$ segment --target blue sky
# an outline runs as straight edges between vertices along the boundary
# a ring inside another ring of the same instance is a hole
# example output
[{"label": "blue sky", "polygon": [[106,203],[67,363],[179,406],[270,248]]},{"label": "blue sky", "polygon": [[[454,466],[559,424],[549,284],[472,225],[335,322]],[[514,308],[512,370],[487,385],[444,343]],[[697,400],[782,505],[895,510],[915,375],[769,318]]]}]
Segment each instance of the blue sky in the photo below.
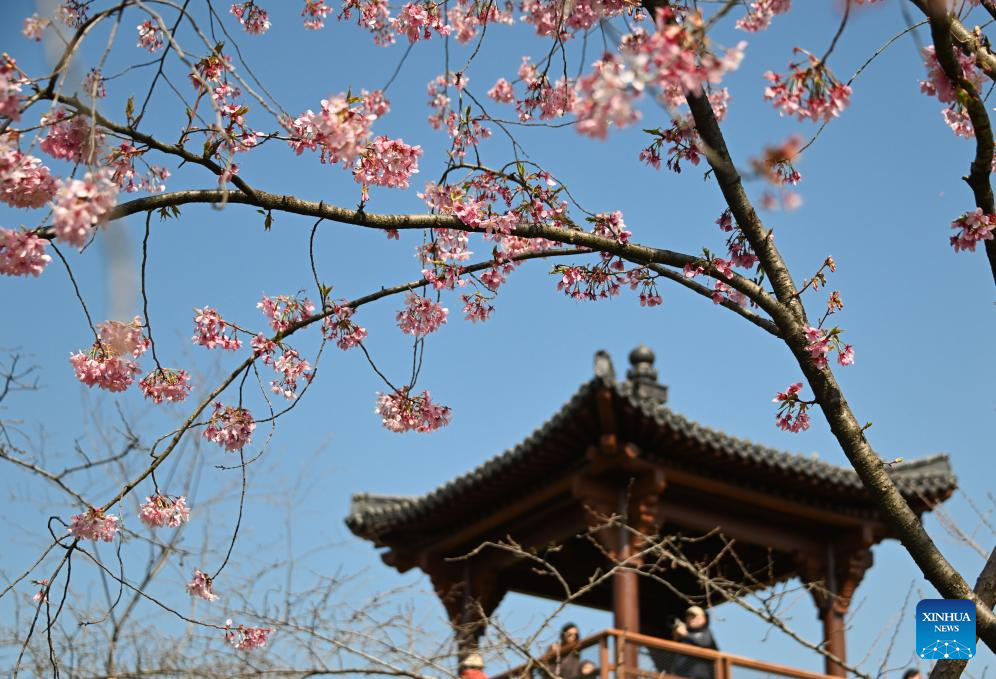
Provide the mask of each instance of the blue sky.
[{"label": "blue sky", "polygon": [[[705,424],[761,443],[847,464],[820,415],[809,432],[793,435],[775,429],[772,395],[801,376],[789,353],[778,341],[704,299],[665,284],[663,307],[646,309],[629,293],[609,302],[578,303],[557,293],[548,262],[524,265],[501,291],[492,321],[474,325],[462,321],[456,296],[445,297],[451,321],[428,342],[420,385],[454,410],[452,425],[431,435],[397,435],[383,429],[373,412],[375,393],[384,388],[360,354],[328,348],[309,394],[281,422],[257,471],[250,467],[250,485],[260,500],[248,504],[235,566],[246,570],[285,547],[285,515],[274,498],[293,496],[293,549],[301,554],[318,545],[335,545],[303,562],[316,572],[361,571],[356,596],[418,579],[386,568],[370,545],[352,537],[342,522],[354,491],[421,494],[523,439],[590,377],[593,352],[607,348],[622,373],[627,352],[642,341],[652,348],[673,409]],[[837,321],[857,351],[857,365],[836,371],[858,419],[873,422],[869,440],[886,459],[949,453],[962,488],[945,510],[967,532],[980,523],[968,500],[992,514],[994,368],[988,352],[994,332],[992,280],[982,253],[955,254],[947,243],[949,221],[974,205],[963,180],[974,149],[944,126],[938,102],[918,92],[923,69],[915,42],[907,35],[885,50],[855,81],[851,107],[829,125],[801,161],[803,207],[794,213],[763,213],[798,280],[812,273],[829,254],[840,266],[829,282],[847,304]],[[262,294],[291,294],[312,284],[307,250],[311,219],[277,214],[270,233],[252,208],[187,206],[179,220],[153,223],[148,281],[151,315],[160,357],[198,372],[195,397],[241,358],[192,347],[192,308],[209,304],[240,325],[264,326],[255,305]],[[102,445],[100,419],[112,426],[119,407],[145,438],[158,437],[189,412],[189,404],[153,410],[134,389],[114,399],[89,391],[75,381],[66,357],[87,344],[87,327],[64,270],[56,262],[37,280],[0,280],[6,319],[0,326],[0,347],[20,349],[39,365],[42,390],[10,398],[0,416],[45,439],[48,464],[63,467],[74,439],[96,450]],[[590,211],[622,210],[635,241],[682,251],[721,250],[724,238],[713,223],[723,208],[720,193],[701,165],[677,175],[654,171],[635,160],[647,137],[638,128],[662,124],[665,113],[645,101],[643,125],[610,134],[608,142],[586,140],[570,129],[515,129],[530,158],[550,170]],[[269,2],[273,29],[263,38],[239,35],[240,46],[256,73],[288,111],[296,115],[337,91],[381,88],[395,70],[406,46],[378,47],[354,25],[330,20],[322,32],[304,32],[294,3]],[[764,34],[749,36],[744,64],[726,80],[733,97],[723,131],[738,163],[795,132],[810,136],[816,127],[781,118],[761,97],[764,70],[785,71],[795,44],[822,53],[840,20],[835,2],[802,2]],[[913,604],[935,594],[897,542],[875,547],[875,564],[858,590],[849,654],[874,670],[890,633],[899,625],[895,667],[904,667],[914,646]],[[420,170],[410,191],[373,190],[368,212],[423,212],[415,191],[443,170],[445,136],[427,125],[426,83],[444,70],[444,43],[438,37],[415,46],[387,93],[393,108],[373,129],[424,147]],[[400,242],[344,225],[324,224],[316,242],[316,264],[336,297],[352,297],[418,277],[417,234],[403,234]],[[66,252],[95,320],[142,313],[135,285],[143,223],[135,216],[114,227],[83,255]],[[242,159],[241,175],[259,188],[352,207],[360,197],[349,173],[271,143]],[[9,468],[0,478],[4,495],[2,573],[10,575],[35,560],[49,514],[68,515],[70,508],[21,472]],[[818,670],[820,659],[726,605],[713,614],[722,649]],[[855,13],[830,63],[844,80],[906,25],[897,0]],[[492,27],[471,69],[469,88],[480,98],[499,76],[513,77],[522,55],[546,53],[525,27]],[[370,331],[369,349],[383,371],[402,379],[411,360],[410,345],[393,322],[401,300],[387,299],[360,310],[356,319]],[[206,498],[238,481],[211,465],[232,461],[211,445],[186,451],[164,466],[179,484],[200,464],[198,495]],[[44,51],[19,35],[20,18],[33,12],[33,2],[4,2],[1,43],[31,73],[45,69]],[[983,560],[929,517],[926,526],[946,555],[972,584]],[[524,628],[551,610],[551,604],[510,595],[498,610],[509,623]],[[105,73],[145,57],[133,44],[138,13],[126,14]],[[183,121],[175,100],[164,94],[153,99],[149,128],[173,139]],[[128,95],[146,91],[146,74],[110,82],[103,111],[120,120]],[[186,564],[169,567],[156,592],[185,606]],[[171,163],[170,189],[214,187],[213,177]],[[809,595],[800,594],[791,621],[813,639],[819,631]],[[509,145],[499,131],[480,148],[486,165],[509,160]],[[113,493],[119,478],[87,479],[80,489],[97,502]],[[606,614],[572,609],[569,615],[589,631],[609,625]],[[223,526],[234,519],[231,492],[209,515]],[[0,224],[13,227],[41,216],[2,209]],[[602,37],[594,32],[587,42],[586,66],[601,53]],[[470,49],[450,43],[450,63],[462,65]],[[992,654],[982,645],[970,673],[992,664]],[[716,33],[717,42],[731,44],[744,37],[726,27]],[[983,549],[992,549],[993,533],[987,528],[976,534]],[[294,343],[306,355],[318,345],[312,335]],[[87,55],[98,54],[107,33],[96,32]],[[823,292],[806,299],[812,314],[824,304]],[[580,40],[569,46],[573,73],[580,57]],[[512,119],[511,109],[492,104],[493,114]],[[898,619],[906,592],[913,591],[904,619]],[[192,526],[187,539],[199,546],[199,528]]]}]

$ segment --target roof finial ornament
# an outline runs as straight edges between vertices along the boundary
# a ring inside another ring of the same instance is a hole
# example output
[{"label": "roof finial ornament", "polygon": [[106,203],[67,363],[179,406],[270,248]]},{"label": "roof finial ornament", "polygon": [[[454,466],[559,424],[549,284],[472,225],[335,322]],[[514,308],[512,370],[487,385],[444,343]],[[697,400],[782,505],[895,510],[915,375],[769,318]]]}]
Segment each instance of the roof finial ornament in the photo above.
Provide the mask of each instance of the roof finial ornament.
[{"label": "roof finial ornament", "polygon": [[642,343],[630,352],[629,359],[631,366],[628,370],[626,375],[635,395],[662,404],[667,401],[667,387],[658,383],[658,372],[654,366],[655,354],[649,347]]},{"label": "roof finial ornament", "polygon": [[599,350],[595,353],[594,360],[594,372],[597,377],[605,381],[615,383],[615,372],[611,357],[607,351],[603,350]]}]

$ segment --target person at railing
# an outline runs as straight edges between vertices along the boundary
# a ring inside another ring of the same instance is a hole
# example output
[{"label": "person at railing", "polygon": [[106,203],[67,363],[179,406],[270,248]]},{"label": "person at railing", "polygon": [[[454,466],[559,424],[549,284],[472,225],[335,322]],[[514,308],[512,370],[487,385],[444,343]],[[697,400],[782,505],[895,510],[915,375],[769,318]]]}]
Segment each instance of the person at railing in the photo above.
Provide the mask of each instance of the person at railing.
[{"label": "person at railing", "polygon": [[548,653],[554,660],[552,671],[555,676],[561,679],[578,679],[581,665],[579,644],[580,634],[578,626],[573,623],[567,623],[561,629],[560,640],[550,646]]},{"label": "person at railing", "polygon": [[[673,635],[675,640],[701,648],[719,650],[709,626],[709,619],[704,610],[698,606],[691,606],[686,611],[684,621],[679,620],[674,624]],[[689,679],[714,679],[715,673],[715,665],[714,660],[682,654],[678,654],[673,661],[671,672],[675,675]]]},{"label": "person at railing", "polygon": [[598,675],[598,669],[595,664],[595,663],[590,660],[583,660],[580,665],[579,672],[579,679],[595,679]]},{"label": "person at railing", "polygon": [[914,668],[910,668],[905,671],[903,675],[903,679],[921,679],[921,675],[918,669]]},{"label": "person at railing", "polygon": [[482,656],[476,652],[471,652],[464,657],[459,666],[460,673],[459,674],[459,679],[489,679],[483,670],[484,664]]}]

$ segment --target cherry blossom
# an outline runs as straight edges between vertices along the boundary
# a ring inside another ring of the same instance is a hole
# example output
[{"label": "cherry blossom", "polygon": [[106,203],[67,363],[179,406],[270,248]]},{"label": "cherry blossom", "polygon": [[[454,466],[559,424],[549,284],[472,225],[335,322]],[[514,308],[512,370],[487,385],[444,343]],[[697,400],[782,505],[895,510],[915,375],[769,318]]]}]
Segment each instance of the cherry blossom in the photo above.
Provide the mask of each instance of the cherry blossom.
[{"label": "cherry blossom", "polygon": [[355,312],[355,308],[345,305],[333,304],[333,313],[327,316],[323,321],[322,330],[324,336],[335,341],[340,349],[347,350],[360,345],[367,335],[366,329],[356,324],[352,319]]},{"label": "cherry blossom", "polygon": [[514,20],[513,12],[514,8],[510,0],[505,0],[502,7],[495,1],[480,2],[480,0],[460,0],[451,3],[446,15],[452,29],[452,33],[458,42],[467,43],[476,36],[479,28],[491,23],[513,24]]},{"label": "cherry blossom", "polygon": [[375,185],[394,188],[408,188],[411,175],[418,173],[418,158],[423,154],[420,146],[409,146],[400,139],[390,139],[385,136],[377,136],[365,149],[353,170],[354,179],[364,186],[364,195],[366,195],[366,186]]},{"label": "cherry blossom", "polygon": [[47,134],[41,141],[40,149],[54,158],[67,160],[71,162],[93,164],[104,138],[103,132],[93,124],[88,117],[79,114],[73,115],[59,107],[41,117],[41,125],[48,127]]},{"label": "cherry blossom", "polygon": [[242,650],[247,651],[266,646],[269,636],[273,630],[269,628],[262,628],[248,627],[241,624],[236,628],[232,629],[232,619],[226,620],[226,629],[225,636],[229,643],[237,650]]},{"label": "cherry blossom", "polygon": [[32,580],[32,583],[40,587],[40,589],[32,596],[32,600],[37,602],[48,603],[49,601],[48,595],[50,582],[49,579],[42,579],[40,580]]},{"label": "cherry blossom", "polygon": [[256,426],[251,414],[247,409],[239,407],[224,406],[220,403],[215,403],[214,411],[204,432],[204,437],[218,444],[230,452],[238,451],[251,442],[251,435]]},{"label": "cherry blossom", "polygon": [[264,357],[264,362],[272,366],[274,370],[282,375],[282,381],[270,381],[271,392],[284,396],[288,400],[296,398],[297,394],[297,380],[302,379],[309,383],[314,376],[309,362],[301,358],[297,351],[288,347],[283,347],[282,355],[274,360],[268,353]]},{"label": "cherry blossom", "polygon": [[160,404],[164,401],[175,402],[181,402],[188,396],[192,389],[187,371],[183,370],[175,370],[164,368],[156,368],[140,381],[139,385],[145,397],[152,399],[154,403]]},{"label": "cherry blossom", "polygon": [[111,542],[120,527],[120,521],[117,516],[106,514],[103,509],[90,507],[84,514],[73,515],[68,531],[75,539]]},{"label": "cherry blossom", "polygon": [[526,86],[526,95],[524,99],[516,103],[520,121],[527,121],[531,119],[538,108],[540,120],[548,120],[561,117],[574,109],[577,101],[577,96],[572,85],[567,79],[562,77],[552,84],[545,73],[532,64],[529,57],[524,57],[518,71],[519,78]]},{"label": "cherry blossom", "polygon": [[118,187],[110,178],[110,171],[101,170],[95,173],[87,172],[83,180],[71,179],[61,180],[53,200],[53,229],[56,238],[82,249],[94,231],[94,227],[103,222],[104,217],[115,205]]},{"label": "cherry blossom", "polygon": [[407,388],[390,394],[378,393],[377,404],[374,412],[381,416],[384,427],[393,432],[415,431],[420,432],[429,432],[448,424],[451,417],[451,408],[432,403],[429,391],[423,391],[421,396],[409,396]]},{"label": "cherry blossom", "polygon": [[764,76],[771,84],[765,89],[764,98],[772,103],[780,111],[780,115],[796,116],[800,121],[809,119],[815,122],[822,120],[826,122],[839,115],[849,103],[851,88],[847,85],[840,83],[822,61],[800,48],[795,48],[793,52],[802,54],[806,57],[803,61],[789,64],[790,73],[786,78],[772,71],[765,72]]},{"label": "cherry blossom", "polygon": [[198,569],[194,569],[192,580],[185,586],[188,594],[210,601],[218,600],[219,596],[213,592],[213,582],[211,577]]},{"label": "cherry blossom", "polygon": [[465,314],[465,319],[475,323],[479,321],[483,322],[488,320],[495,309],[484,296],[479,293],[475,293],[472,295],[460,295],[464,305],[463,311]]},{"label": "cherry blossom", "polygon": [[239,19],[239,21],[247,33],[255,35],[261,35],[267,31],[271,25],[268,19],[268,13],[260,7],[252,0],[248,0],[247,2],[235,3],[231,6],[230,12]]},{"label": "cherry blossom", "polygon": [[791,0],[754,0],[748,8],[748,14],[736,22],[736,27],[747,32],[758,32],[768,28],[773,17],[786,12],[791,8]]},{"label": "cherry blossom", "polygon": [[164,39],[164,32],[158,23],[148,20],[139,25],[137,29],[139,36],[137,46],[145,49],[152,53],[154,53],[163,47]]},{"label": "cherry blossom", "polygon": [[408,292],[405,299],[405,308],[397,313],[396,319],[402,332],[418,337],[422,337],[439,329],[447,320],[448,310],[439,304],[412,292]]},{"label": "cherry blossom", "polygon": [[0,274],[12,276],[39,276],[52,259],[44,250],[48,242],[29,231],[17,231],[0,227]]},{"label": "cherry blossom", "polygon": [[132,361],[114,354],[110,351],[109,347],[98,341],[94,343],[89,352],[85,353],[81,351],[71,355],[69,359],[78,380],[89,387],[95,386],[113,392],[120,392],[126,390],[134,380],[135,376],[140,372],[140,368]]},{"label": "cherry blossom", "polygon": [[105,80],[98,68],[91,68],[87,73],[82,83],[82,88],[84,95],[93,98],[102,98],[106,97],[106,89]]},{"label": "cherry blossom", "polygon": [[105,157],[104,162],[111,171],[111,177],[121,190],[128,192],[134,192],[145,190],[151,193],[159,192],[165,189],[164,181],[170,176],[170,172],[164,168],[153,165],[149,166],[146,176],[142,177],[135,168],[135,161],[142,158],[147,150],[138,148],[126,142],[122,142],[119,146],[113,147]]},{"label": "cherry blossom", "polygon": [[317,30],[324,27],[324,18],[333,10],[322,0],[305,0],[305,6],[300,15],[307,17],[304,22],[305,28],[311,30]]},{"label": "cherry blossom", "polygon": [[810,421],[807,409],[812,403],[800,399],[798,395],[802,389],[803,383],[799,382],[791,385],[785,390],[776,394],[773,402],[780,403],[776,417],[776,425],[781,429],[795,433],[806,430],[810,427]]},{"label": "cherry blossom", "polygon": [[364,93],[359,97],[349,97],[343,93],[321,101],[321,110],[317,113],[308,110],[296,119],[285,123],[289,133],[289,144],[299,156],[305,150],[320,150],[322,163],[337,163],[352,164],[364,150],[370,135],[370,124],[388,110],[388,104],[380,92]]},{"label": "cherry blossom", "polygon": [[271,327],[278,332],[286,330],[292,325],[311,317],[315,309],[314,304],[307,298],[302,299],[285,295],[281,295],[271,298],[264,295],[261,301],[256,305],[268,319]]},{"label": "cherry blossom", "polygon": [[[921,52],[927,72],[927,79],[919,82],[921,92],[928,96],[935,96],[939,101],[949,105],[941,111],[945,121],[956,135],[971,138],[975,136],[974,128],[962,101],[958,98],[958,88],[947,77],[936,56],[935,47],[933,45],[922,48]],[[981,90],[984,80],[984,74],[976,65],[973,56],[964,54],[959,50],[953,50],[960,67],[962,78],[973,86],[977,92]]]},{"label": "cherry blossom", "polygon": [[146,498],[146,502],[139,507],[139,517],[142,522],[151,528],[164,527],[170,527],[175,528],[189,521],[190,511],[186,504],[186,498],[182,496],[178,497],[157,494]]},{"label": "cherry blossom", "polygon": [[0,116],[16,121],[20,119],[21,89],[22,91],[23,78],[17,73],[15,60],[5,53],[0,56]]},{"label": "cherry blossom", "polygon": [[[235,334],[234,326],[231,326],[222,319],[217,311],[210,307],[205,307],[201,309],[195,309],[195,328],[196,334],[191,338],[194,343],[211,349],[218,348],[229,350],[238,350],[242,345],[241,341]],[[226,326],[232,327],[231,334],[226,334]]]},{"label": "cherry blossom", "polygon": [[846,344],[843,349],[839,351],[837,361],[842,366],[854,365],[854,349],[850,344]]},{"label": "cherry blossom", "polygon": [[22,33],[25,37],[37,41],[41,41],[43,36],[43,30],[49,26],[50,22],[49,18],[40,17],[37,13],[24,19]]},{"label": "cherry blossom", "polygon": [[56,14],[59,19],[68,26],[78,29],[88,20],[87,9],[91,0],[66,0],[56,9]]},{"label": "cherry blossom", "polygon": [[391,27],[391,20],[390,11],[387,0],[344,0],[339,16],[340,19],[348,19],[354,10],[358,12],[357,24],[373,33],[375,44],[385,46],[393,44],[395,39]]},{"label": "cherry blossom", "polygon": [[643,93],[644,83],[622,61],[607,52],[601,60],[593,63],[592,72],[578,80],[578,96],[572,112],[578,118],[577,131],[587,136],[602,139],[607,137],[609,124],[621,128],[637,122],[642,115],[634,106],[634,101]]},{"label": "cherry blossom", "polygon": [[442,6],[435,3],[417,2],[409,2],[404,4],[398,17],[391,19],[392,24],[397,32],[407,36],[410,43],[416,42],[421,38],[427,40],[431,38],[432,31],[436,31],[441,36],[448,36],[452,28],[443,22],[442,11]]},{"label": "cherry blossom", "polygon": [[144,325],[140,316],[135,316],[133,320],[128,323],[112,320],[106,321],[96,324],[99,339],[105,350],[116,356],[131,355],[134,359],[139,357],[150,347],[150,342],[143,334]]},{"label": "cherry blossom", "polygon": [[962,250],[975,251],[976,245],[979,241],[993,240],[996,227],[996,214],[984,214],[980,208],[976,208],[973,212],[964,213],[950,224],[952,229],[957,229],[958,233],[950,237],[950,243],[956,253]]},{"label": "cherry blossom", "polygon": [[512,103],[514,100],[514,91],[512,85],[504,78],[499,78],[491,89],[487,93],[488,97],[500,103]]}]

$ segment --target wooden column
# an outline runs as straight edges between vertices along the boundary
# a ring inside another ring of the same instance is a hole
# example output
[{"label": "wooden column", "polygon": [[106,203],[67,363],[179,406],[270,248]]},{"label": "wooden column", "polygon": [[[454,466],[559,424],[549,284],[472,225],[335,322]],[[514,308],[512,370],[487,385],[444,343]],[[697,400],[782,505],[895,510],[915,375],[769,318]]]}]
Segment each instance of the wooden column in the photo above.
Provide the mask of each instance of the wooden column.
[{"label": "wooden column", "polygon": [[[588,458],[594,463],[588,473],[574,478],[571,492],[587,508],[589,527],[616,569],[612,577],[614,627],[623,631],[640,633],[639,590],[639,569],[644,561],[638,555],[645,547],[645,537],[657,535],[660,520],[659,497],[666,485],[662,470],[636,459],[640,451],[633,445],[618,446],[614,440],[606,441],[604,435],[600,446],[589,449]],[[625,671],[637,669],[638,646],[624,643],[618,659]],[[610,524],[609,518],[618,517],[618,523]]]},{"label": "wooden column", "polygon": [[[846,617],[852,597],[865,572],[872,564],[870,529],[864,529],[859,533],[827,544],[824,554],[811,553],[798,556],[799,571],[802,578],[810,587],[823,627],[824,648],[831,654],[846,663]],[[846,677],[846,669],[826,656],[824,673],[836,677]]]}]

